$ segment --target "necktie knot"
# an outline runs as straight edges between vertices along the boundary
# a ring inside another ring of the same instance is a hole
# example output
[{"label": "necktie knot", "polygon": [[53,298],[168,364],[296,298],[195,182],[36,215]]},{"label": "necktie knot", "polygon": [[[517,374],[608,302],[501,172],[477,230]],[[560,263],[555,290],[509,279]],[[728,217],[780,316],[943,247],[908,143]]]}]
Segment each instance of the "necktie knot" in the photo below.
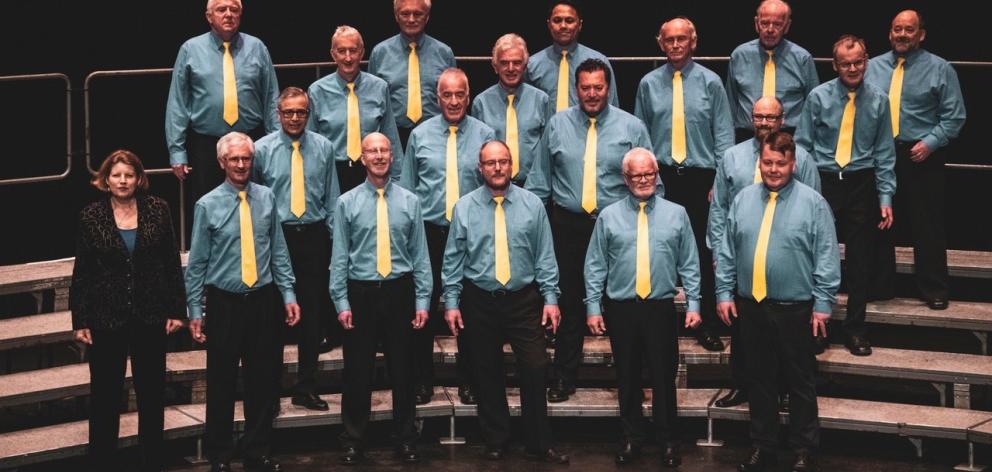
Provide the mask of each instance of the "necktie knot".
[{"label": "necktie knot", "polygon": [[639,208],[641,212],[643,212],[646,206],[647,202],[643,201],[639,202]]},{"label": "necktie knot", "polygon": [[292,146],[293,150],[298,152],[300,148],[300,142],[299,140],[296,140],[292,141]]},{"label": "necktie knot", "polygon": [[230,48],[230,42],[226,41],[224,43],[223,41],[223,46],[226,52],[229,52]]},{"label": "necktie knot", "polygon": [[773,54],[774,56],[774,51],[772,50],[766,50],[767,55],[769,60],[772,60]]},{"label": "necktie knot", "polygon": [[244,201],[246,201],[246,191],[240,191],[239,190],[238,195],[239,200]]},{"label": "necktie knot", "polygon": [[349,90],[349,92],[354,93],[354,90],[355,86],[354,82],[350,82],[346,84],[346,85]]},{"label": "necktie knot", "polygon": [[680,70],[675,70],[673,76],[674,78],[681,79],[681,75],[682,75]]},{"label": "necktie knot", "polygon": [[777,199],[778,193],[779,192],[772,191],[770,192],[769,193],[769,199],[770,201],[774,201]]},{"label": "necktie knot", "polygon": [[597,119],[593,117],[591,117],[589,118],[590,126],[595,126]]},{"label": "necktie knot", "polygon": [[410,42],[408,45],[409,49],[413,52],[416,52],[416,48],[417,46],[416,42]]},{"label": "necktie knot", "polygon": [[504,200],[504,197],[502,196],[494,196],[493,199],[496,203],[497,206],[501,206]]},{"label": "necktie knot", "polygon": [[508,105],[512,107],[515,96],[514,95],[514,94],[509,94],[507,95]]},{"label": "necktie knot", "polygon": [[376,194],[377,192],[379,198],[384,198],[384,188],[377,188],[376,190]]},{"label": "necktie knot", "polygon": [[568,51],[567,49],[563,49],[561,52],[562,59],[567,59]]},{"label": "necktie knot", "polygon": [[856,92],[852,91],[849,91],[848,93],[848,97],[850,101],[854,101],[856,96]]},{"label": "necktie knot", "polygon": [[449,134],[456,134],[459,127],[452,125],[448,127]]},{"label": "necktie knot", "polygon": [[903,57],[898,57],[897,59],[896,66],[897,68],[902,67],[904,66],[906,59]]}]

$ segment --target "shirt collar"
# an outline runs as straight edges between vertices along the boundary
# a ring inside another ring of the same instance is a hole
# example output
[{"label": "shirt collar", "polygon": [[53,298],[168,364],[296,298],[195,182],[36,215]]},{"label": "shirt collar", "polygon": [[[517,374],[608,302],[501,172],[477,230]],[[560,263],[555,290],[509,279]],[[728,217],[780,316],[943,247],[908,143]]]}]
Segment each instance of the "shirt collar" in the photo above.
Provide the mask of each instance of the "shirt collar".
[{"label": "shirt collar", "polygon": [[[233,185],[225,179],[220,188],[231,197],[237,199],[240,191]],[[253,190],[254,184],[249,181],[246,185],[244,191],[246,192],[246,196],[248,200],[252,200]]]},{"label": "shirt collar", "polygon": [[[848,92],[852,91],[841,81],[840,76],[834,79],[835,84],[835,88],[838,94],[846,99]],[[858,96],[863,88],[865,83],[863,78],[861,82],[853,91],[857,94],[855,95]]]},{"label": "shirt collar", "polygon": [[[416,48],[418,55],[421,53],[427,34],[422,32],[419,37],[415,38],[412,42],[416,43]],[[409,43],[412,41],[401,33],[397,35],[398,40],[401,44],[401,49],[402,49],[409,53]]]},{"label": "shirt collar", "polygon": [[899,57],[905,57],[907,67],[910,63],[914,63],[923,51],[923,48],[918,48],[902,56],[898,55],[893,51],[891,59],[891,64],[894,68],[896,65]]},{"label": "shirt collar", "polygon": [[[335,83],[337,83],[342,90],[347,91],[347,86],[348,82],[345,81],[341,75],[336,72],[333,74],[335,78]],[[354,80],[355,88],[357,90],[361,84],[364,72],[363,71],[359,71]]]},{"label": "shirt collar", "polygon": [[[777,201],[786,200],[791,194],[795,186],[795,182],[796,178],[794,173],[790,178],[786,185],[778,190]],[[761,187],[762,192],[761,193],[763,201],[767,201],[769,197],[770,191],[762,182]]]},{"label": "shirt collar", "polygon": [[607,102],[603,109],[597,114],[590,117],[582,108],[580,104],[574,106],[580,118],[580,123],[589,123],[589,118],[595,118],[597,125],[601,125],[605,123],[609,118],[610,114],[611,105]]},{"label": "shirt collar", "polygon": [[[361,184],[368,192],[374,196],[376,196],[378,188],[374,185],[367,179]],[[386,185],[383,187],[385,196],[388,196],[390,193],[392,185],[392,181],[387,181]]]},{"label": "shirt collar", "polygon": [[[279,139],[281,143],[291,148],[294,139],[291,137],[281,129],[279,131]],[[307,141],[307,132],[305,129],[298,139],[302,150],[305,146]]]},{"label": "shirt collar", "polygon": [[[641,200],[628,193],[628,197],[624,200],[627,202],[627,207],[635,211],[639,211],[640,204]],[[655,205],[657,199],[657,195],[653,195],[645,201],[646,203],[645,207],[647,212],[651,211]]]},{"label": "shirt collar", "polygon": [[[212,30],[208,33],[214,45],[217,49],[223,50],[223,39]],[[242,42],[242,38],[240,32],[235,32],[230,41],[231,47],[232,50],[240,48]]]},{"label": "shirt collar", "polygon": [[[511,182],[504,193],[504,203],[512,203],[514,200],[516,192],[514,189],[515,185]],[[480,192],[483,197],[487,202],[491,202],[492,205],[495,206],[494,196],[485,185],[483,185],[484,191]]]},{"label": "shirt collar", "polygon": [[[692,71],[694,68],[694,60],[690,58],[686,64],[681,70],[681,74],[683,79],[692,73]],[[675,69],[667,63],[662,67],[665,67],[669,78],[673,78],[674,76]]]},{"label": "shirt collar", "polygon": [[[774,47],[770,49],[773,52],[773,57],[781,57],[782,54],[786,47],[787,39],[783,37]],[[757,48],[764,60],[767,56],[767,52],[769,49],[766,49],[761,43],[759,38],[756,42]]]},{"label": "shirt collar", "polygon": [[573,57],[579,45],[577,41],[576,41],[571,44],[565,47],[564,48],[557,43],[553,43],[552,47],[555,54],[555,57],[560,58],[563,49],[568,51],[568,56]]},{"label": "shirt collar", "polygon": [[[497,82],[496,87],[499,95],[505,104],[508,100],[509,91],[499,82]],[[527,84],[522,81],[517,87],[514,93],[515,100],[515,104],[519,102],[521,96],[524,88]]]}]

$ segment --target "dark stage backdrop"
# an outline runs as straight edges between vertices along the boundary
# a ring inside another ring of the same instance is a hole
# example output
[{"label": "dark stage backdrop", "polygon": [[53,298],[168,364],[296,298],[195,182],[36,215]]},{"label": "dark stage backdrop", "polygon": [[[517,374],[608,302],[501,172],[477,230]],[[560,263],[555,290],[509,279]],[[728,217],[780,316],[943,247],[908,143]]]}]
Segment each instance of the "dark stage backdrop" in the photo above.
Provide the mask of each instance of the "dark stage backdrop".
[{"label": "dark stage backdrop", "polygon": [[[4,225],[0,265],[72,256],[77,210],[99,196],[87,183],[89,177],[84,164],[83,85],[87,75],[96,70],[171,68],[181,42],[208,29],[203,13],[206,0],[58,2],[12,0],[0,5],[0,76],[61,71],[71,77],[73,90],[72,175],[66,181],[22,186],[0,186],[0,221]],[[987,39],[988,26],[975,1],[891,1],[836,2],[799,0],[794,2],[793,27],[788,37],[821,58],[829,56],[832,43],[843,32],[865,37],[871,56],[888,50],[887,27],[894,14],[907,6],[921,10],[926,17],[928,36],[923,46],[950,60],[992,61]],[[699,36],[697,56],[727,56],[737,44],[754,38],[753,19],[756,1],[665,1],[645,2],[615,1],[584,2],[584,28],[580,41],[610,56],[660,56],[654,37],[662,21],[680,14],[695,21]],[[363,32],[367,54],[374,44],[396,33],[390,0],[358,1],[246,1],[241,31],[260,37],[268,46],[276,63],[328,61],[329,38],[336,25],[349,24]],[[1,179],[58,173],[65,164],[64,99],[60,82],[0,83],[4,120],[0,127]],[[96,80],[91,84],[93,157],[96,162],[120,146],[136,151],[151,168],[167,166],[162,122],[169,79],[167,75]],[[532,53],[550,44],[545,24],[547,2],[522,0],[495,2],[436,0],[427,32],[450,45],[458,56],[487,56],[496,37],[514,31],[528,40]],[[952,248],[992,250],[987,198],[992,172],[952,171],[949,175],[948,228]],[[992,79],[992,68],[959,67],[958,71],[968,103],[969,119],[961,138],[952,146],[954,162],[990,164],[983,136],[992,120],[982,106],[990,102],[985,87]],[[650,63],[619,63],[615,65],[622,107],[631,110],[637,81],[655,65]],[[463,63],[475,93],[494,83],[495,75],[486,63]],[[177,187],[174,177],[167,175],[152,178],[152,192],[167,197],[178,215]],[[318,75],[312,70],[279,72],[280,86],[308,86]],[[835,77],[828,64],[820,65],[821,82]],[[723,76],[724,63],[704,63]]]}]

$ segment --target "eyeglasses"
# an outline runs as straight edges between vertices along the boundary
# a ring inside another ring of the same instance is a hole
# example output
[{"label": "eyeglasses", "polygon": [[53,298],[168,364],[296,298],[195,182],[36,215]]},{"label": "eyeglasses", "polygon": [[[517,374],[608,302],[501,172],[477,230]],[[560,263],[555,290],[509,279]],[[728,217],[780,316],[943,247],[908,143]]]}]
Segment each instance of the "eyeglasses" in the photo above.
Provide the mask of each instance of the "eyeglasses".
[{"label": "eyeglasses", "polygon": [[362,154],[366,156],[385,156],[391,154],[391,148],[362,148]]},{"label": "eyeglasses", "polygon": [[860,69],[865,66],[867,61],[865,59],[861,59],[856,61],[850,62],[835,62],[836,67],[841,70],[845,70],[852,67],[856,69]]},{"label": "eyeglasses", "polygon": [[304,118],[308,116],[309,111],[305,109],[296,109],[292,110],[279,110],[279,113],[284,117],[288,119],[296,117]]},{"label": "eyeglasses", "polygon": [[480,165],[488,169],[494,169],[497,165],[502,168],[503,167],[509,167],[512,161],[509,159],[495,159],[497,160],[492,160],[481,162]]},{"label": "eyeglasses", "polygon": [[251,156],[232,156],[225,159],[225,161],[231,164],[245,163],[249,163],[253,160]]},{"label": "eyeglasses", "polygon": [[635,174],[624,174],[627,178],[633,181],[649,181],[655,179],[659,172],[647,172],[649,173]]},{"label": "eyeglasses", "polygon": [[755,122],[773,122],[781,119],[783,115],[779,114],[777,115],[752,115],[752,120]]}]

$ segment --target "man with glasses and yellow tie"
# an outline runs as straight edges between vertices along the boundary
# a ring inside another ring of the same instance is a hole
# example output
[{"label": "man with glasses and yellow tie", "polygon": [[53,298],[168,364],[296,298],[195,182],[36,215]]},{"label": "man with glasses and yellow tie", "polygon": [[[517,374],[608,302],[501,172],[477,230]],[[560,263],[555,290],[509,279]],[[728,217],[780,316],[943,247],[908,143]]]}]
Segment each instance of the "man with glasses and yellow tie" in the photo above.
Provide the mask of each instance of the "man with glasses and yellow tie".
[{"label": "man with glasses and yellow tie", "polygon": [[394,14],[400,33],[381,42],[374,47],[369,57],[368,72],[387,81],[391,95],[391,107],[404,147],[410,133],[416,126],[440,112],[437,104],[436,87],[439,76],[445,69],[455,67],[455,59],[451,47],[424,33],[430,14],[432,0],[393,0]]},{"label": "man with glasses and yellow tie", "polygon": [[[900,214],[899,224],[894,227],[894,237],[913,243],[915,263],[915,276],[921,296],[932,310],[942,310],[948,307],[949,284],[946,255],[945,213],[945,164],[947,160],[946,146],[958,135],[966,119],[965,105],[957,75],[953,67],[944,59],[919,47],[926,36],[923,19],[917,11],[906,10],[897,14],[891,24],[889,35],[892,50],[874,58],[869,63],[865,80],[888,93],[893,134],[896,150],[896,173],[901,191],[895,196],[894,207]],[[881,246],[881,288],[891,293],[895,267],[894,250],[890,241]]]},{"label": "man with glasses and yellow tie", "polygon": [[[496,138],[494,131],[482,121],[467,115],[470,98],[469,80],[463,70],[452,68],[444,71],[438,79],[437,93],[441,114],[423,122],[411,133],[401,171],[400,185],[412,191],[420,198],[434,280],[435,289],[430,301],[430,311],[434,315],[441,293],[440,273],[443,255],[455,202],[464,195],[478,188],[483,182],[477,170],[477,157],[483,144]],[[442,316],[437,316],[429,327],[415,336],[412,354],[417,386],[416,394],[418,404],[429,402],[433,394],[434,376],[434,335],[448,333]],[[466,404],[475,404],[475,398],[469,360],[471,353],[469,344],[459,337],[456,373],[459,384],[459,399]]]},{"label": "man with glasses and yellow tie", "polygon": [[726,347],[714,331],[719,327],[714,310],[712,255],[705,242],[710,196],[716,169],[726,150],[733,145],[733,131],[726,92],[718,75],[692,60],[697,41],[696,29],[689,19],[680,17],[662,23],[657,38],[658,44],[668,59],[667,63],[647,74],[640,82],[635,102],[635,115],[645,122],[651,135],[653,150],[661,165],[660,176],[665,188],[665,198],[684,207],[688,213],[699,251],[701,278],[701,304],[700,311],[703,321],[695,334],[701,346],[710,351],[721,351]]},{"label": "man with glasses and yellow tie", "polygon": [[473,349],[471,360],[477,383],[479,422],[486,445],[484,457],[489,460],[502,460],[512,437],[503,366],[503,343],[509,342],[516,357],[516,378],[519,383],[523,423],[523,440],[527,455],[551,463],[568,463],[568,457],[554,450],[545,399],[546,352],[545,329],[556,332],[560,319],[558,304],[558,273],[549,221],[542,202],[537,196],[511,183],[512,153],[502,141],[489,141],[479,151],[478,170],[485,183],[459,200],[454,209],[450,233],[445,250],[442,274],[447,324],[456,337],[466,339]]},{"label": "man with glasses and yellow tie", "polygon": [[[552,108],[550,113],[557,113],[577,104],[581,99],[575,92],[575,75],[578,65],[589,59],[597,59],[605,64],[611,76],[615,76],[608,59],[601,53],[578,43],[578,37],[583,25],[579,9],[575,2],[566,0],[552,2],[547,21],[553,44],[534,55],[527,65],[526,82],[548,94]],[[609,86],[609,104],[615,107],[620,107],[615,81],[610,81]]]},{"label": "man with glasses and yellow tie", "polygon": [[338,198],[335,216],[331,270],[330,293],[337,310],[339,322],[345,330],[344,343],[344,368],[341,406],[343,429],[340,438],[343,453],[338,460],[345,465],[354,465],[363,460],[366,431],[371,411],[371,394],[375,357],[380,341],[384,350],[392,391],[393,438],[399,458],[406,463],[419,462],[416,445],[414,378],[409,352],[414,330],[422,330],[428,321],[428,306],[433,284],[419,200],[416,195],[391,181],[392,145],[384,134],[372,132],[362,142],[362,158],[368,180]]},{"label": "man with glasses and yellow tie", "polygon": [[[393,156],[402,156],[402,149],[395,121],[388,84],[377,76],[361,71],[361,61],[364,56],[364,41],[359,31],[349,25],[338,26],[332,37],[330,53],[337,67],[336,72],[314,82],[308,89],[312,111],[306,129],[319,133],[333,144],[333,155],[342,192],[346,192],[366,181],[366,171],[361,163],[361,139],[370,132],[381,132],[392,142]],[[399,177],[399,166],[392,166],[391,171],[394,181]]]},{"label": "man with glasses and yellow tie", "polygon": [[[588,59],[576,68],[576,89],[579,100],[578,104],[552,116],[546,127],[525,187],[548,204],[560,276],[562,323],[555,340],[554,366],[547,400],[554,403],[566,401],[575,390],[576,374],[581,356],[586,325],[583,300],[586,296],[581,255],[586,252],[598,214],[605,207],[625,197],[627,190],[621,172],[621,163],[624,153],[635,147],[650,147],[649,134],[643,123],[633,115],[608,104],[611,75],[607,64],[597,59]],[[659,194],[664,195],[664,188],[658,188]]]},{"label": "man with glasses and yellow tie", "polygon": [[512,33],[501,36],[493,46],[492,65],[498,76],[498,82],[478,95],[473,102],[471,114],[494,129],[497,139],[504,141],[510,150],[513,157],[513,167],[511,171],[511,181],[518,186],[524,186],[528,172],[538,151],[538,145],[545,126],[552,112],[547,94],[534,86],[524,83],[524,78],[529,58],[526,42],[520,36]]},{"label": "man with glasses and yellow tie", "polygon": [[865,319],[870,267],[879,230],[886,230],[893,224],[892,199],[896,191],[895,155],[889,111],[889,100],[884,91],[863,81],[868,60],[864,40],[851,35],[844,35],[833,45],[833,67],[839,77],[816,87],[808,97],[794,141],[810,153],[820,172],[822,194],[830,204],[835,218],[838,239],[845,244],[845,267],[844,278],[848,293],[847,311],[843,326],[846,336],[846,346],[853,355],[866,356],[872,352],[865,324]]},{"label": "man with glasses and yellow tie", "polygon": [[[639,458],[642,445],[647,435],[643,414],[642,365],[646,363],[651,379],[653,415],[656,440],[664,447],[662,465],[674,468],[681,464],[678,442],[677,407],[675,376],[678,362],[677,326],[694,327],[701,322],[699,311],[699,268],[695,237],[685,208],[657,196],[658,165],[655,156],[646,148],[634,148],[623,157],[622,172],[630,194],[603,209],[597,221],[585,258],[587,324],[594,335],[609,334],[619,388],[619,404],[624,443],[614,459],[618,465],[627,465]],[[687,311],[683,324],[675,309],[676,284],[679,278],[684,286]]]},{"label": "man with glasses and yellow tie", "polygon": [[761,145],[760,169],[761,181],[740,191],[728,211],[726,233],[719,244],[716,269],[718,313],[724,323],[739,322],[747,364],[752,450],[738,470],[744,472],[763,471],[777,463],[775,452],[778,446],[780,380],[785,379],[791,397],[789,415],[790,443],[797,456],[791,471],[814,471],[813,455],[819,444],[818,408],[814,380],[815,361],[813,338],[826,335],[826,327],[840,282],[840,263],[830,204],[813,189],[794,179],[796,144],[788,133],[774,132],[765,137]]},{"label": "man with glasses and yellow tie", "polygon": [[187,201],[194,202],[225,179],[215,164],[215,147],[219,138],[233,131],[247,133],[256,139],[279,128],[276,112],[279,89],[271,57],[266,47],[258,38],[239,32],[242,10],[242,0],[207,0],[206,15],[211,31],[186,41],[180,49],[173,70],[166,109],[165,134],[173,174],[181,181],[190,176],[192,198]]},{"label": "man with glasses and yellow tie", "polygon": [[270,440],[278,395],[274,380],[281,366],[280,320],[293,327],[302,316],[293,287],[295,280],[277,209],[276,197],[269,188],[250,181],[255,148],[250,136],[233,131],[218,140],[217,161],[226,174],[226,180],[196,202],[188,264],[185,277],[191,334],[195,342],[207,344],[207,384],[205,448],[212,472],[230,471],[230,461],[237,454],[233,436],[235,395],[240,364],[244,381],[244,433],[236,449],[244,455],[246,470],[277,471],[282,468],[270,455]]},{"label": "man with glasses and yellow tie", "polygon": [[306,314],[297,332],[299,366],[291,404],[315,410],[328,410],[328,405],[316,393],[316,380],[319,345],[329,323],[330,303],[326,290],[328,284],[333,212],[339,193],[331,142],[320,135],[305,129],[308,111],[308,96],[301,88],[288,87],[280,95],[278,108],[282,129],[264,137],[256,143],[255,161],[252,167],[252,181],[270,188],[275,196],[277,213],[289,252],[296,281],[296,291],[302,311]]},{"label": "man with glasses and yellow tie", "polygon": [[773,97],[779,99],[784,109],[783,131],[794,133],[806,96],[820,83],[812,56],[808,51],[785,38],[791,26],[791,7],[783,0],[763,0],[758,7],[753,23],[759,38],[744,43],[735,48],[731,55],[725,84],[735,127],[735,141],[739,143],[754,135],[755,131],[751,118],[752,107],[760,97]]}]

